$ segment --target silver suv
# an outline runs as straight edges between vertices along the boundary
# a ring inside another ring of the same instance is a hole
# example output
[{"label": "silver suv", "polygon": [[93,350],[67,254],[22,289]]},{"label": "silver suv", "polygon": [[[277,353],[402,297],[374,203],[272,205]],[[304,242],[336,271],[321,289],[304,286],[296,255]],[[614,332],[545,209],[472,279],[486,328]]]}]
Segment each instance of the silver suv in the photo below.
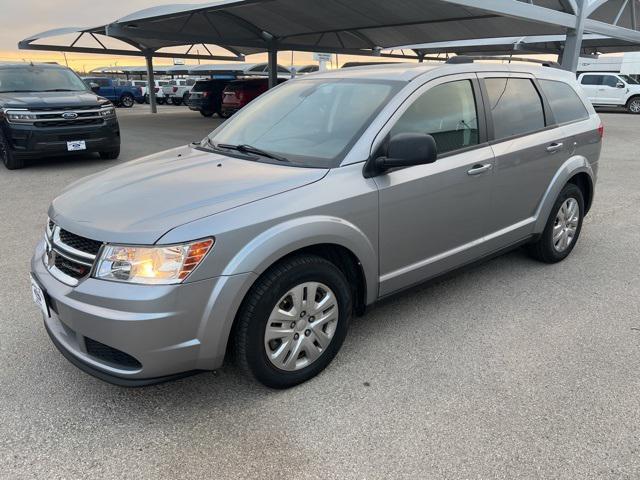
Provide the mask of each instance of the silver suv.
[{"label": "silver suv", "polygon": [[45,236],[37,247],[31,263],[33,295],[44,312],[45,325],[54,343],[73,364],[98,377],[120,385],[143,385],[220,367],[227,353],[258,381],[275,388],[287,388],[315,376],[331,362],[345,339],[350,318],[388,295],[475,261],[524,244],[535,258],[550,263],[564,260],[574,248],[593,198],[603,130],[600,120],[571,74],[551,68],[467,63],[438,66],[394,64],[312,74],[285,83],[257,99],[198,144],[192,144],[132,161],[76,182],[52,202]]}]

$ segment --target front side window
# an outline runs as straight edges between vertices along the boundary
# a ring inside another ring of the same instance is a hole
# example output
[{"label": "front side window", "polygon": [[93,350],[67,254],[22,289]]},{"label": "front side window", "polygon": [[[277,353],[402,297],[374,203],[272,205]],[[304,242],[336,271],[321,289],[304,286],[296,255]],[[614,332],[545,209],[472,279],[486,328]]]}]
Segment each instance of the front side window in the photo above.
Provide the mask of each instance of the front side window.
[{"label": "front side window", "polygon": [[586,119],[589,115],[582,101],[572,87],[564,82],[548,80],[538,80],[544,94],[548,101],[556,121],[559,124]]},{"label": "front side window", "polygon": [[487,78],[485,82],[489,99],[491,113],[493,120],[495,139],[499,140],[540,130],[545,127],[545,117],[541,98],[532,81],[528,79],[518,78]]},{"label": "front side window", "polygon": [[[393,81],[354,79],[301,79],[287,82],[275,89],[264,94],[241,110],[209,137],[214,146],[221,144],[234,145],[249,145],[286,158],[294,165],[323,168],[337,167],[353,145],[388,101],[402,86],[402,82]],[[229,92],[233,87],[228,86],[225,90]]]},{"label": "front side window", "polygon": [[462,80],[438,85],[430,89],[418,98],[402,115],[390,132],[391,136],[401,133],[425,133],[433,136],[440,154],[476,145],[479,143],[478,117],[472,85],[469,80]]},{"label": "front side window", "polygon": [[606,86],[611,87],[616,89],[617,85],[620,81],[617,77],[610,75],[606,75],[608,76],[604,76],[603,85]]}]

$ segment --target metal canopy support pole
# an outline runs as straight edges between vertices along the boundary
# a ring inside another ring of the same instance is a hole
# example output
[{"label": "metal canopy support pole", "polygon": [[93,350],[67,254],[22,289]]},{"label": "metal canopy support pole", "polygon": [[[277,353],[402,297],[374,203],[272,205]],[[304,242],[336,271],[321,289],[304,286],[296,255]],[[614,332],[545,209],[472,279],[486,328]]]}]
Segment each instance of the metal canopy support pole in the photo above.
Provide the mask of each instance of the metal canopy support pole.
[{"label": "metal canopy support pole", "polygon": [[153,57],[151,52],[147,52],[145,55],[147,70],[147,91],[149,96],[150,110],[153,114],[157,113],[157,106],[155,90],[155,82],[153,64]]},{"label": "metal canopy support pole", "polygon": [[268,59],[269,81],[269,89],[273,88],[273,87],[277,86],[278,71],[277,64],[277,52],[278,52],[276,48],[270,48],[268,52]]},{"label": "metal canopy support pole", "polygon": [[584,27],[586,16],[586,0],[577,0],[576,24],[575,28],[567,30],[566,40],[562,54],[561,66],[565,70],[576,73],[578,66],[584,31]]}]

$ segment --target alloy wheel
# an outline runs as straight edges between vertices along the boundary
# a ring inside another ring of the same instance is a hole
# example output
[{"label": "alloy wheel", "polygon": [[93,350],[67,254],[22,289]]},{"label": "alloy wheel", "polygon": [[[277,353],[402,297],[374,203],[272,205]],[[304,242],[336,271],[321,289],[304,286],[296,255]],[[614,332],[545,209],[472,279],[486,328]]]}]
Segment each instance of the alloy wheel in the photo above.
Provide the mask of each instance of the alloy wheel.
[{"label": "alloy wheel", "polygon": [[327,349],[335,334],[339,315],[338,303],[334,292],[326,285],[316,282],[306,282],[296,286],[283,295],[271,312],[266,327],[264,337],[264,344],[267,357],[273,366],[279,369],[287,371],[296,371],[307,367],[314,363]]},{"label": "alloy wheel", "polygon": [[635,99],[631,101],[629,105],[629,110],[633,113],[640,113],[640,99]]},{"label": "alloy wheel", "polygon": [[557,213],[553,229],[552,238],[554,249],[559,252],[564,252],[572,243],[576,235],[578,227],[580,215],[580,209],[577,200],[571,197],[564,202]]}]

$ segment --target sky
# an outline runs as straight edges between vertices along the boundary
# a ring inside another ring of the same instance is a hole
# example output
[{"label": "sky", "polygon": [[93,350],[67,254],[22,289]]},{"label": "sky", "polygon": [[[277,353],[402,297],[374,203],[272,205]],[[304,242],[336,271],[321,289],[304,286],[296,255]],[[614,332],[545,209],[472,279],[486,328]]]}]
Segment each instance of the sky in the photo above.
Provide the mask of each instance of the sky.
[{"label": "sky", "polygon": [[[145,60],[134,57],[116,57],[94,54],[66,53],[66,60],[62,53],[27,50],[18,50],[17,43],[22,39],[47,30],[64,27],[91,27],[105,24],[144,8],[171,3],[205,3],[204,0],[100,0],[96,1],[80,0],[0,0],[0,11],[2,27],[0,31],[0,61],[53,61],[63,64],[67,63],[71,68],[85,72],[101,66],[110,66],[143,65]],[[313,64],[312,54],[296,52],[293,59],[293,65]],[[278,57],[279,63],[288,66],[292,64],[291,52],[281,52]],[[246,58],[248,62],[266,62],[266,55],[254,55]],[[60,37],[54,43],[67,44],[73,42],[73,37]],[[156,65],[172,64],[171,59],[154,59]],[[339,56],[340,63],[352,60],[364,57],[355,57]],[[230,53],[220,49],[212,53],[228,55]],[[97,46],[88,42],[80,46]],[[121,46],[116,43],[107,46]],[[198,63],[191,60],[186,63]]]}]

